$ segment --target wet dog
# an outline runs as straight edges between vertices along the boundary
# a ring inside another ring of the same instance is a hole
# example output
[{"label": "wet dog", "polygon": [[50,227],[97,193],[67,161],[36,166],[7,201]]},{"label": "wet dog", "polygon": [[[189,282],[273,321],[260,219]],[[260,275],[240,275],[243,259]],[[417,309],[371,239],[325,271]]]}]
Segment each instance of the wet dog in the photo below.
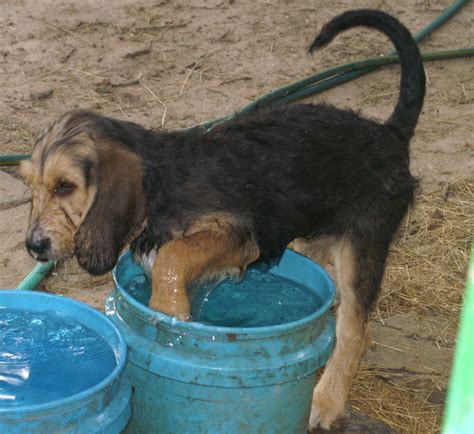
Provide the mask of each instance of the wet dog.
[{"label": "wet dog", "polygon": [[341,31],[356,26],[367,26],[385,33],[397,48],[401,63],[400,95],[393,114],[384,124],[368,120],[351,111],[323,104],[299,104],[262,109],[216,126],[208,131],[155,132],[134,124],[83,111],[68,113],[47,129],[35,145],[32,158],[22,164],[21,170],[32,191],[32,209],[26,244],[29,252],[39,260],[59,260],[76,255],[80,265],[93,274],[102,274],[112,269],[120,253],[128,243],[152,275],[151,307],[182,319],[189,319],[190,309],[186,288],[190,282],[228,273],[241,273],[254,261],[276,261],[291,241],[307,254],[314,257],[331,252],[334,259],[340,302],[337,313],[337,345],[315,390],[310,425],[328,428],[341,414],[367,340],[368,314],[378,294],[389,246],[400,223],[413,200],[416,183],[409,170],[409,146],[422,106],[425,89],[425,77],[419,51],[408,30],[393,17],[378,11],[360,10],[344,13],[325,25],[311,46],[311,52],[328,43]]}]

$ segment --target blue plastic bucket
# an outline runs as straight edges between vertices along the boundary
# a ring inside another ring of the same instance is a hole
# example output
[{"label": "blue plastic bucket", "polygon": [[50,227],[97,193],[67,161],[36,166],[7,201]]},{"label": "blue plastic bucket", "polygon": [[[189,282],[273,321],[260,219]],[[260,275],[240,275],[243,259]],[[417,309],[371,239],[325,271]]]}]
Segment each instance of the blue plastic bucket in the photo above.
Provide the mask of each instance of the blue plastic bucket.
[{"label": "blue plastic bucket", "polygon": [[127,369],[134,390],[133,413],[127,432],[132,434],[173,433],[187,434],[212,433],[218,434],[265,433],[306,434],[315,380],[315,372],[327,362],[335,342],[335,326],[330,311],[334,296],[334,286],[326,272],[312,261],[288,249],[278,265],[271,268],[266,272],[283,279],[302,285],[315,292],[322,303],[318,310],[296,321],[276,325],[259,327],[218,327],[196,322],[182,322],[150,309],[130,295],[126,289],[133,279],[144,277],[144,271],[133,262],[130,252],[121,257],[114,272],[115,289],[106,302],[106,313],[119,326],[129,347]]},{"label": "blue plastic bucket", "polygon": [[[0,294],[0,309],[11,309],[22,312],[32,312],[36,314],[53,314],[75,324],[79,324],[105,341],[111,347],[116,363],[112,363],[110,373],[106,370],[102,381],[80,392],[58,399],[37,404],[0,405],[0,434],[26,433],[39,434],[64,433],[98,433],[117,434],[123,431],[131,416],[131,386],[124,371],[126,359],[126,344],[117,327],[103,314],[82,303],[58,296],[31,291],[3,290]],[[57,373],[51,372],[51,384],[62,382]],[[2,369],[8,377],[8,366],[0,365],[0,384],[2,377]],[[0,336],[8,331],[5,324],[0,324]],[[16,348],[0,348],[0,353],[4,351],[14,352]],[[34,367],[28,368],[26,378],[34,373]],[[38,351],[50,351],[39,346]]]}]

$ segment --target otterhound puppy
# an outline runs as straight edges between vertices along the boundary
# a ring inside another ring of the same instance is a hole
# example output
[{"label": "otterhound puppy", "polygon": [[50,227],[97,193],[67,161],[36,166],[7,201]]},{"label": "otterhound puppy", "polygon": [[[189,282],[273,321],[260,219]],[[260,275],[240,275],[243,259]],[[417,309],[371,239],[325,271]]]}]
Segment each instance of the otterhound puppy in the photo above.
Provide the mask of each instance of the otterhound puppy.
[{"label": "otterhound puppy", "polygon": [[389,120],[382,124],[361,117],[353,112],[322,104],[303,104],[264,109],[221,124],[206,132],[200,129],[184,132],[154,132],[135,124],[84,112],[69,113],[50,127],[36,143],[31,160],[22,163],[22,171],[33,192],[31,218],[26,244],[30,253],[39,260],[58,260],[76,255],[82,267],[94,274],[105,273],[113,268],[121,251],[128,243],[151,272],[153,285],[150,307],[187,320],[190,310],[186,288],[189,283],[214,273],[242,271],[253,261],[277,261],[289,242],[296,239],[309,255],[323,248],[334,253],[337,282],[341,300],[337,316],[337,345],[314,394],[311,426],[319,424],[327,428],[341,415],[366,342],[368,313],[377,297],[390,242],[413,199],[416,183],[409,171],[409,146],[422,106],[425,89],[425,78],[420,54],[408,30],[395,19],[381,12],[363,10],[344,13],[327,24],[311,46],[312,51],[331,41],[340,31],[360,25],[378,29],[387,35],[398,50],[402,68],[399,100]]}]

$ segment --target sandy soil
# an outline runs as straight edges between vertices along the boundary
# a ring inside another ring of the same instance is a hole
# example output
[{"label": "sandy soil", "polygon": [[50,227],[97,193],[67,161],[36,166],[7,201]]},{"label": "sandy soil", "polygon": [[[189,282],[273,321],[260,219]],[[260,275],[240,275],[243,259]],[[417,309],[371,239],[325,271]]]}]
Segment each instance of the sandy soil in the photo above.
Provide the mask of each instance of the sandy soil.
[{"label": "sandy soil", "polygon": [[[36,137],[49,123],[68,110],[79,108],[90,109],[157,128],[180,128],[231,113],[258,96],[324,68],[357,59],[374,56],[392,48],[386,38],[374,32],[357,29],[342,35],[326,49],[313,56],[306,55],[306,49],[322,24],[334,15],[353,7],[377,7],[394,14],[414,32],[422,28],[450,4],[447,0],[389,2],[381,0],[350,1],[218,0],[169,1],[165,0],[97,0],[71,1],[33,0],[2,0],[0,19],[0,74],[2,78],[0,101],[0,153],[29,152]],[[474,105],[473,62],[466,60],[426,63],[428,86],[424,109],[412,145],[412,172],[422,179],[422,188],[426,193],[444,184],[473,176],[473,123]],[[399,68],[393,65],[310,99],[361,110],[364,115],[383,121],[391,112],[398,94]],[[2,256],[15,256],[15,263],[23,266],[11,266],[3,259],[1,271],[2,285],[14,286],[32,263],[24,255],[22,243],[27,211],[23,205],[0,212]],[[110,287],[109,277],[94,279],[82,273],[73,262],[58,270],[47,282],[47,289],[84,300],[100,308]],[[474,39],[474,7],[471,1],[460,13],[421,45],[423,52],[471,46]],[[444,395],[453,343],[434,369],[444,371],[440,394]],[[404,335],[418,326],[411,321],[395,318],[393,328],[401,328]],[[416,366],[420,360],[405,360],[396,365]],[[3,230],[11,222],[15,222],[15,232]],[[420,386],[426,395],[432,391],[427,384]],[[383,354],[376,359],[384,365]],[[438,414],[442,406],[442,398],[438,403]],[[424,351],[427,365],[429,351]],[[384,331],[377,339],[385,339]]]}]

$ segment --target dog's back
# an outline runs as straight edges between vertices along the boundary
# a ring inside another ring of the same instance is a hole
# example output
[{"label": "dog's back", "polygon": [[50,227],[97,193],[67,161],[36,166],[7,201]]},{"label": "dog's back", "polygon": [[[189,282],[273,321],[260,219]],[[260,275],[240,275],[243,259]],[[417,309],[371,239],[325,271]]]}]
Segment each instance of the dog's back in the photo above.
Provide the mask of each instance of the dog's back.
[{"label": "dog's back", "polygon": [[[241,216],[242,224],[250,225],[256,235],[263,259],[276,259],[289,242],[298,237],[325,234],[342,235],[354,221],[362,224],[368,207],[377,207],[383,215],[389,214],[393,208],[406,210],[412,199],[415,182],[409,172],[408,140],[391,128],[362,118],[350,111],[341,110],[325,105],[295,105],[276,109],[264,110],[218,127],[198,137],[182,137],[182,147],[174,139],[164,155],[173,160],[172,172],[169,176],[174,182],[168,185],[169,211],[193,219],[201,212],[226,212]],[[183,153],[184,143],[192,142],[192,148]]]}]

